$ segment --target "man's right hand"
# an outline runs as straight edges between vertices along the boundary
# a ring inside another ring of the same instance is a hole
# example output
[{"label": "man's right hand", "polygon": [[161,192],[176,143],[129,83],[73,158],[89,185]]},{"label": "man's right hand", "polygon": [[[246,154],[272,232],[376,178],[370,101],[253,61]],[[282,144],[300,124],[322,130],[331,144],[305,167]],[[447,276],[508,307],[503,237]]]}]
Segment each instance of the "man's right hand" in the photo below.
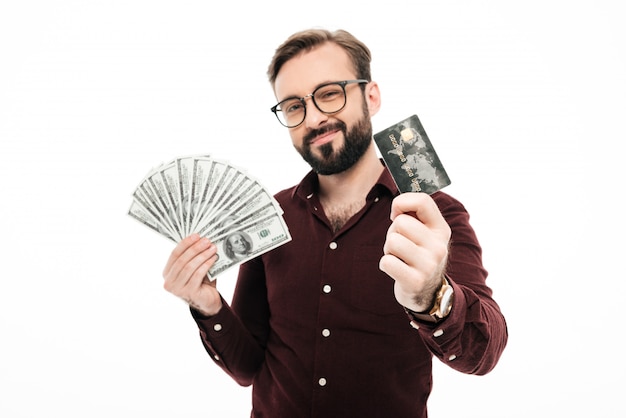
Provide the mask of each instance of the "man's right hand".
[{"label": "man's right hand", "polygon": [[218,259],[216,246],[206,238],[202,238],[197,234],[192,234],[179,242],[171,254],[163,271],[164,283],[164,289],[184,300],[193,308],[208,316],[215,315],[222,307],[221,297],[216,288],[216,280],[210,280],[207,274],[209,270]]}]

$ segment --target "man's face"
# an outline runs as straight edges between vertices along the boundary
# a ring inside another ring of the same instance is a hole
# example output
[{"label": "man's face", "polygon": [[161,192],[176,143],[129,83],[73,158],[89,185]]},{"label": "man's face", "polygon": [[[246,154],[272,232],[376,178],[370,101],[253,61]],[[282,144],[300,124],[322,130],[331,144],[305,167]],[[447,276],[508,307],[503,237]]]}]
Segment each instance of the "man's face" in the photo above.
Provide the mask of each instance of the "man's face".
[{"label": "man's face", "polygon": [[[306,102],[306,118],[301,125],[289,129],[294,147],[318,174],[328,175],[339,173],[353,166],[372,144],[372,129],[368,107],[358,84],[348,84],[346,88],[347,105],[339,112],[331,115],[321,113],[309,98]],[[278,101],[291,97],[302,97],[310,93],[321,84],[331,82],[355,79],[353,66],[346,52],[333,43],[327,43],[292,59],[285,63],[278,74],[275,84],[275,93]]]}]

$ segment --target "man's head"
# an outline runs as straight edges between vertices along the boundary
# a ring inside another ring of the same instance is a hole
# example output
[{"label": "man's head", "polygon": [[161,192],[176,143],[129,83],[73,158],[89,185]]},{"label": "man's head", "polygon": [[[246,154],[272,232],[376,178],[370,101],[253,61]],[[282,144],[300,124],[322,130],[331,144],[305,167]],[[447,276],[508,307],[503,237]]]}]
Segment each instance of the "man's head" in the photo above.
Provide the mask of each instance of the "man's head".
[{"label": "man's head", "polygon": [[[315,29],[295,33],[277,49],[268,70],[269,79],[279,103],[273,109],[280,118],[293,111],[301,115],[292,123],[287,123],[294,147],[317,173],[325,175],[337,174],[353,166],[371,146],[372,138],[371,116],[377,112],[380,104],[380,97],[377,84],[371,81],[370,66],[371,55],[369,49],[361,42],[345,31],[332,32]],[[337,107],[326,108],[324,102],[326,98],[326,85],[340,82],[331,93],[341,95]]]},{"label": "man's head", "polygon": [[371,81],[371,73],[370,69],[371,55],[370,51],[368,47],[348,32],[343,30],[338,30],[333,32],[322,29],[311,29],[295,33],[289,37],[282,45],[278,47],[268,69],[267,75],[273,88],[279,71],[286,62],[302,53],[309,51],[325,43],[330,42],[334,43],[342,48],[348,55],[353,65],[356,78]]}]

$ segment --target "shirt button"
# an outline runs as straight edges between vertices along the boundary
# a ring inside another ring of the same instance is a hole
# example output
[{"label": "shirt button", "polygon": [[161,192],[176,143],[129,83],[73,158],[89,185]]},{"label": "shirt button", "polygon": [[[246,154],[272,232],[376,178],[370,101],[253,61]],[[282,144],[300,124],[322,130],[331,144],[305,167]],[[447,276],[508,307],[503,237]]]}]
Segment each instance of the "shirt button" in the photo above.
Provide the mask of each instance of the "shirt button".
[{"label": "shirt button", "polygon": [[329,337],[330,335],[330,330],[328,329],[323,329],[322,331],[322,335],[325,337]]},{"label": "shirt button", "polygon": [[218,323],[213,326],[213,329],[217,332],[221,331],[222,329],[222,325]]},{"label": "shirt button", "polygon": [[337,248],[338,246],[336,242],[332,242],[329,244],[329,248],[333,250]]},{"label": "shirt button", "polygon": [[376,197],[374,200],[375,203],[379,201],[379,197]]},{"label": "shirt button", "polygon": [[452,361],[456,359],[457,357],[457,356],[453,354],[449,356],[448,359],[450,361]]},{"label": "shirt button", "polygon": [[321,378],[318,380],[318,384],[323,387],[324,386],[327,384],[327,380],[325,378]]},{"label": "shirt button", "polygon": [[444,334],[444,331],[441,329],[437,329],[439,330],[436,330],[433,334],[434,337],[438,337]]},{"label": "shirt button", "polygon": [[323,288],[323,292],[327,294],[331,292],[331,288],[332,289],[330,285],[324,285]]}]

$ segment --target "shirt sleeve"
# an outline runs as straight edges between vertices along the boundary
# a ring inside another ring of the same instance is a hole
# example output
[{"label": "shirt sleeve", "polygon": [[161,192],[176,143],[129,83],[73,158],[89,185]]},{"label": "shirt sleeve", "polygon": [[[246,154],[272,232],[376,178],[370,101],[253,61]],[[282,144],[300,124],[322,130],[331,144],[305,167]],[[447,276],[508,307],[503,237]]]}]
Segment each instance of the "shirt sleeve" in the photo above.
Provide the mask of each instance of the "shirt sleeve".
[{"label": "shirt sleeve", "polygon": [[[255,276],[255,272],[262,271],[262,264],[260,259],[256,259],[243,264],[240,268],[239,278],[234,293],[232,306],[222,299],[223,307],[216,315],[208,317],[191,308],[192,316],[198,325],[201,340],[206,350],[215,363],[234,379],[240,385],[249,386],[263,363],[268,329],[268,318],[267,299],[264,291],[265,285],[264,277]],[[247,300],[243,300],[243,295],[252,295]]]},{"label": "shirt sleeve", "polygon": [[492,291],[486,284],[487,273],[482,263],[482,251],[474,231],[469,222],[469,214],[460,202],[442,192],[433,196],[452,231],[448,264],[446,271],[455,294],[454,304],[449,315],[439,323],[430,323],[413,321],[412,325],[419,330],[423,340],[431,352],[445,364],[463,373],[480,375],[488,373],[495,367],[506,345],[508,338],[507,324],[499,306],[492,297]]}]

